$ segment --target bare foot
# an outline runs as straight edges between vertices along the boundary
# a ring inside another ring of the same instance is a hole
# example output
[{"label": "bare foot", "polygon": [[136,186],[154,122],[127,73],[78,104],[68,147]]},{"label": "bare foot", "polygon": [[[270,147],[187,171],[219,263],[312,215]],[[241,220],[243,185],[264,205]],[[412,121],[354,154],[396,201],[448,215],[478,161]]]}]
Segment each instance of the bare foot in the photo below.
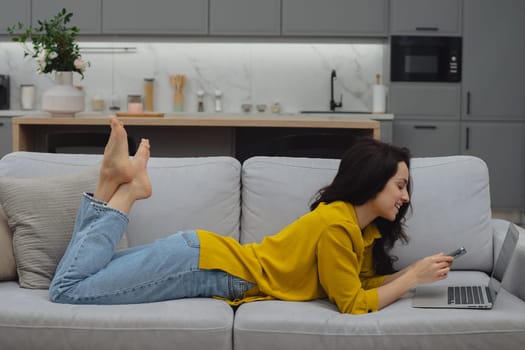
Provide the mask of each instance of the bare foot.
[{"label": "bare foot", "polygon": [[100,200],[108,202],[121,183],[126,183],[132,180],[134,176],[134,170],[129,155],[128,151],[127,134],[122,122],[119,121],[115,116],[111,116],[110,122],[111,128],[111,133],[105,148],[103,160],[101,166],[99,178],[94,197]]},{"label": "bare foot", "polygon": [[147,165],[150,155],[150,145],[148,139],[142,139],[138,149],[132,161],[132,165],[134,170],[134,176],[133,180],[129,184],[131,193],[133,193],[136,199],[144,199],[150,197],[152,192],[152,188],[150,180],[147,171]]},{"label": "bare foot", "polygon": [[138,149],[132,161],[131,161],[134,174],[133,179],[129,182],[120,185],[109,201],[108,206],[119,210],[127,214],[129,214],[133,204],[137,200],[148,198],[152,193],[152,186],[147,171],[147,165],[150,155],[150,147],[148,139],[142,139]]}]

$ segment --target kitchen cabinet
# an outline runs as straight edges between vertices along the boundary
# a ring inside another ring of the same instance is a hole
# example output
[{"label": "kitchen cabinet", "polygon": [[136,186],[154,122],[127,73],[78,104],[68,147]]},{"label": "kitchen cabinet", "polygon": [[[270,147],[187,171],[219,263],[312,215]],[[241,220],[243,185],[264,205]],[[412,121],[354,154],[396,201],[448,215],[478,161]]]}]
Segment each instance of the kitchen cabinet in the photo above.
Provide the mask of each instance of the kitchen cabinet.
[{"label": "kitchen cabinet", "polygon": [[[408,35],[428,35],[451,36],[461,36],[462,10],[462,0],[390,0],[390,34],[397,35],[403,34]],[[489,22],[493,24],[498,22]]]},{"label": "kitchen cabinet", "polygon": [[0,117],[0,158],[7,154],[11,152],[12,148],[12,136],[11,117]]},{"label": "kitchen cabinet", "polygon": [[490,179],[491,201],[493,207],[505,209],[525,209],[525,122],[501,122],[462,122],[462,141],[461,149],[462,153],[479,157],[487,163],[489,169]]},{"label": "kitchen cabinet", "polygon": [[276,36],[280,35],[281,29],[281,0],[267,0],[263,1],[257,0],[212,0],[210,3],[210,35],[230,35],[253,36]]},{"label": "kitchen cabinet", "polygon": [[450,119],[459,120],[460,116],[461,94],[460,85],[455,83],[391,83],[389,90],[389,110],[395,114],[395,119],[415,119],[419,120],[432,119]]},{"label": "kitchen cabinet", "polygon": [[459,148],[460,138],[459,121],[427,120],[422,121],[408,120],[394,120],[394,133],[393,143],[396,145],[409,148],[414,157],[422,157],[445,156],[456,155],[460,152]]},{"label": "kitchen cabinet", "polygon": [[282,35],[288,36],[387,36],[387,0],[326,0],[322,1],[316,0],[282,0]]},{"label": "kitchen cabinet", "polygon": [[422,157],[427,156],[446,156],[459,154],[460,130],[460,98],[461,94],[459,84],[451,83],[391,83],[389,90],[389,110],[395,115],[393,131],[393,143],[399,146],[408,147],[414,156]]},{"label": "kitchen cabinet", "polygon": [[32,17],[32,22],[33,26],[37,26],[39,20],[48,20],[51,18],[64,8],[69,12],[74,13],[68,25],[79,27],[79,35],[92,34],[101,34],[101,0],[92,0],[88,1],[82,0],[39,0],[37,1],[32,1],[31,9]]},{"label": "kitchen cabinet", "polygon": [[102,34],[138,34],[138,35],[149,34],[162,35],[167,34],[190,35],[203,35],[208,33],[208,0],[174,0],[170,1],[160,0],[150,0],[146,1],[138,0],[103,0],[102,5]]},{"label": "kitchen cabinet", "polygon": [[524,87],[525,77],[525,41],[523,37],[525,30],[525,22],[523,18],[525,11],[525,1],[521,0],[465,0],[465,18],[464,22],[462,90],[463,96],[463,107],[462,114],[465,120],[525,120],[525,91]]},{"label": "kitchen cabinet", "polygon": [[6,28],[15,25],[19,22],[25,25],[29,24],[31,20],[31,0],[2,0],[1,4],[0,17],[0,22],[1,26],[0,30],[0,34],[8,34]]}]

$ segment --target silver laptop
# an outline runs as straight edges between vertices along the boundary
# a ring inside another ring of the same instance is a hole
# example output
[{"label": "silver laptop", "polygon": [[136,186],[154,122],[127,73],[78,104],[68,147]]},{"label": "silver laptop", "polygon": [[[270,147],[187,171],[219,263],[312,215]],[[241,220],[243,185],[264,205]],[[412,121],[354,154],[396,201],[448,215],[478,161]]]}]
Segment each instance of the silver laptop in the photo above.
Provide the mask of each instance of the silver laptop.
[{"label": "silver laptop", "polygon": [[492,309],[499,291],[501,287],[501,282],[503,278],[516,247],[519,236],[517,229],[513,224],[510,224],[500,252],[490,278],[488,285],[427,286],[417,287],[412,302],[412,307],[423,308],[463,308]]}]

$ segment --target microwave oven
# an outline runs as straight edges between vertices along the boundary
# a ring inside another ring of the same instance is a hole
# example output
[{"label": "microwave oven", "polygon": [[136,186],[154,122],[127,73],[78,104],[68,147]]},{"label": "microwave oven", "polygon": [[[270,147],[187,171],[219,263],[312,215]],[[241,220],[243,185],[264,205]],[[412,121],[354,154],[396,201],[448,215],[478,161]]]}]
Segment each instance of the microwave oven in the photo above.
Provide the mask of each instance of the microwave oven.
[{"label": "microwave oven", "polygon": [[462,60],[462,37],[426,36],[391,36],[391,52],[390,65],[391,81],[396,82],[461,82]]}]

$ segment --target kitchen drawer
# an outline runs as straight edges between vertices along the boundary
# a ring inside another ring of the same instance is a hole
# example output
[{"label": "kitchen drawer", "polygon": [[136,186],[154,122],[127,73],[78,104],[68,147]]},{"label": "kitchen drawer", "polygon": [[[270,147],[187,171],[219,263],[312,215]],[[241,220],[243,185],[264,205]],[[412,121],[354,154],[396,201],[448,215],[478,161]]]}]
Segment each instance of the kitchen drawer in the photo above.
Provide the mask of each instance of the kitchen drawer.
[{"label": "kitchen drawer", "polygon": [[395,145],[401,146],[409,148],[413,156],[418,157],[444,156],[455,155],[459,154],[460,144],[460,127],[459,122],[451,121],[404,121],[394,120],[393,140]]},{"label": "kitchen drawer", "polygon": [[389,111],[395,115],[396,119],[412,119],[416,118],[445,119],[452,119],[459,120],[460,116],[460,103],[461,93],[459,84],[450,84],[438,83],[434,84],[418,83],[392,83],[390,87],[389,96]]}]

